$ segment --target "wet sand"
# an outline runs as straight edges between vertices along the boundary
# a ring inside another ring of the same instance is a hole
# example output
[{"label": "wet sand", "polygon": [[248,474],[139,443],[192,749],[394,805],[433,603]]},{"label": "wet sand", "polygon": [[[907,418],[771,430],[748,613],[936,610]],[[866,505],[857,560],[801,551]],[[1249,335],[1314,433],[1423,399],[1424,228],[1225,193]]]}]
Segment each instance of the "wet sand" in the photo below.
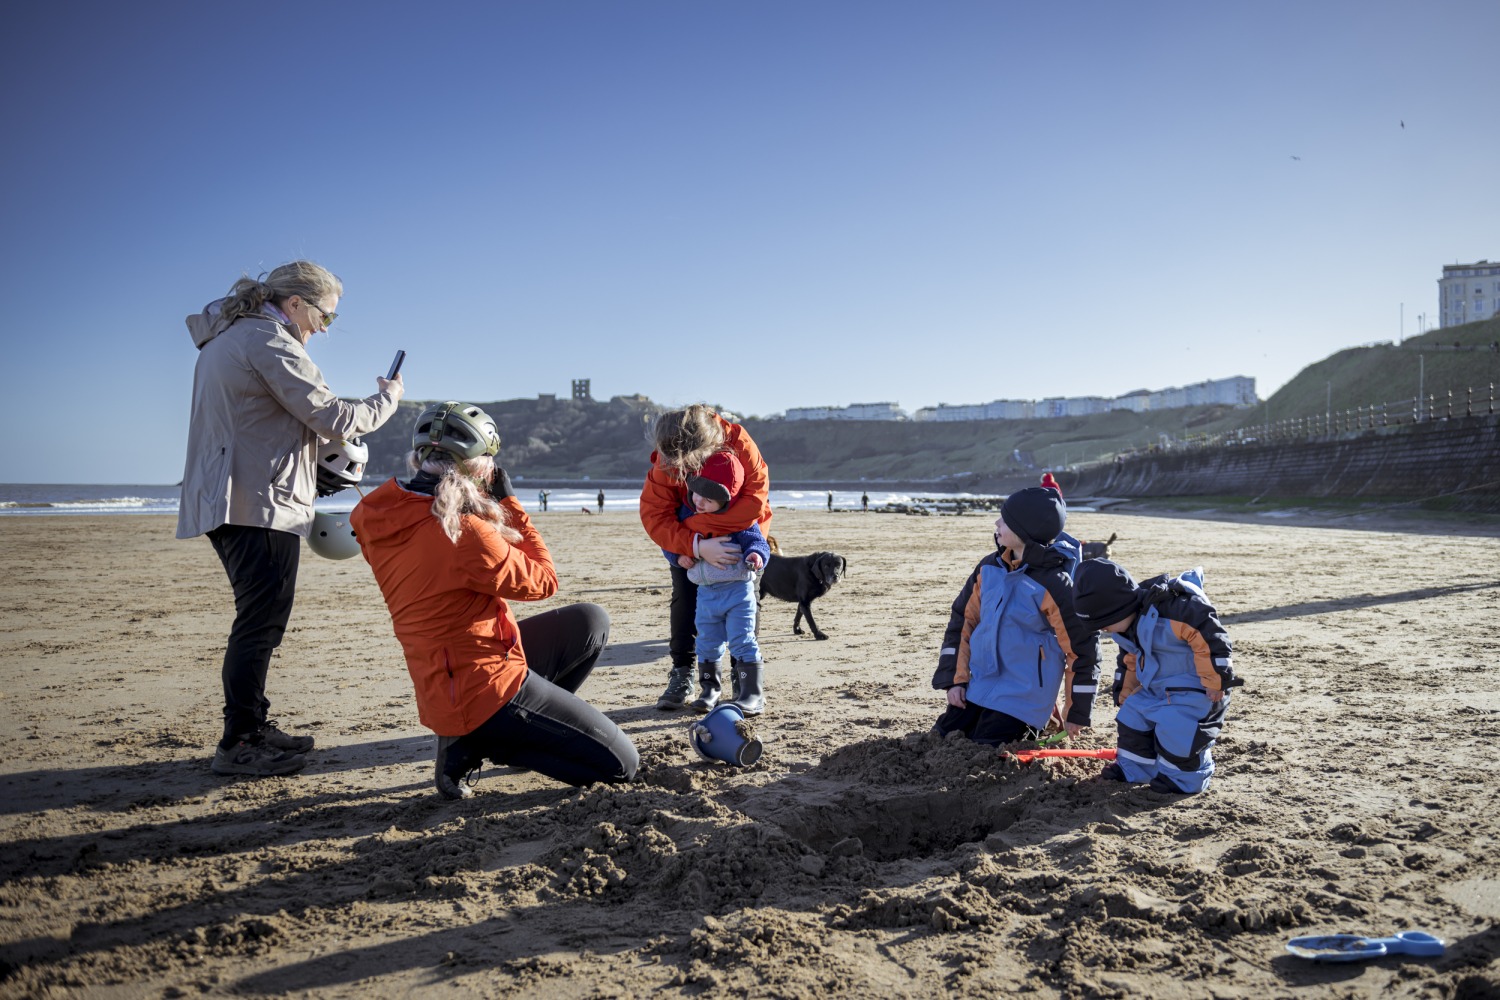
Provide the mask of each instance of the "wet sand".
[{"label": "wet sand", "polygon": [[[1114,555],[1139,577],[1202,564],[1247,684],[1236,695],[1211,792],[1187,799],[1097,781],[1098,761],[1019,764],[987,748],[925,736],[942,700],[928,685],[951,599],[989,543],[989,518],[778,511],[772,531],[789,554],[830,548],[849,559],[849,577],[814,607],[828,641],[791,634],[792,605],[769,602],[762,626],[770,709],[756,727],[766,753],[748,770],[698,762],[684,737],[688,717],[652,708],[666,675],[667,568],[631,513],[586,516],[575,510],[537,516],[563,577],[556,603],[597,601],[613,615],[612,646],[582,693],[627,728],[643,752],[642,776],[633,786],[573,790],[532,774],[486,767],[473,800],[445,803],[430,788],[434,738],[418,724],[404,665],[366,564],[304,555],[298,605],[267,689],[283,728],[318,737],[309,768],[287,779],[218,779],[207,767],[219,728],[219,662],[232,608],[225,578],[206,540],[175,542],[171,517],[11,518],[0,522],[6,612],[0,622],[0,831],[0,996],[449,996],[826,995],[1475,997],[1500,995],[1500,677],[1493,664],[1500,595],[1500,538],[1265,522],[1079,513],[1068,528],[1083,539],[1119,535]],[[1318,966],[1287,956],[1284,942],[1297,934],[1425,929],[1450,941],[1445,957]],[[1080,746],[1113,746],[1113,708],[1104,703]]]}]

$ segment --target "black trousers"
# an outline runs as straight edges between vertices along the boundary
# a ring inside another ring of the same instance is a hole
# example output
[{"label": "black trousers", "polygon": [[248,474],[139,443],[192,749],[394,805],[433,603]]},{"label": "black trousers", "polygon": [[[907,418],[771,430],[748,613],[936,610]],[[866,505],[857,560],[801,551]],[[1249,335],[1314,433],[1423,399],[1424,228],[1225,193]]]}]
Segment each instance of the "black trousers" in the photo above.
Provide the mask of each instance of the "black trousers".
[{"label": "black trousers", "polygon": [[607,643],[610,623],[607,612],[597,604],[568,605],[518,622],[529,671],[518,693],[483,724],[451,745],[444,770],[456,778],[486,758],[497,764],[525,768],[575,786],[598,782],[631,781],[639,766],[639,754],[632,741],[615,723],[574,693],[588,677]]},{"label": "black trousers", "polygon": [[696,620],[697,585],[688,579],[687,571],[674,563],[670,567],[672,583],[672,592],[670,602],[670,625],[669,652],[673,668],[694,666],[696,661]]},{"label": "black trousers", "polygon": [[281,643],[292,611],[301,541],[296,534],[265,528],[226,524],[209,531],[207,535],[225,569],[234,594],[236,616],[226,644],[221,673],[225,699],[223,745],[230,746],[242,735],[254,733],[266,719],[270,704],[264,693],[271,654]]}]

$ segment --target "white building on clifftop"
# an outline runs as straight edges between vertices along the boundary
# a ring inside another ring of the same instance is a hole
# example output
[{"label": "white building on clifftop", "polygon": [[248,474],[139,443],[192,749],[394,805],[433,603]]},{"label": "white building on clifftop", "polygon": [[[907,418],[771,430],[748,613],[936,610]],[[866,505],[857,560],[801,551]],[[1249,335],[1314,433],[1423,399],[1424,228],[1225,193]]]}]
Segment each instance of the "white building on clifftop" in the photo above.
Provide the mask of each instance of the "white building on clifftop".
[{"label": "white building on clifftop", "polygon": [[891,402],[879,402],[875,403],[857,403],[842,407],[808,407],[787,409],[783,418],[788,421],[799,420],[860,420],[897,421],[907,419],[907,414],[899,408],[898,404]]},{"label": "white building on clifftop", "polygon": [[1483,260],[1470,264],[1458,264],[1443,267],[1443,275],[1439,282],[1440,310],[1440,327],[1449,327],[1500,316],[1500,264]]}]

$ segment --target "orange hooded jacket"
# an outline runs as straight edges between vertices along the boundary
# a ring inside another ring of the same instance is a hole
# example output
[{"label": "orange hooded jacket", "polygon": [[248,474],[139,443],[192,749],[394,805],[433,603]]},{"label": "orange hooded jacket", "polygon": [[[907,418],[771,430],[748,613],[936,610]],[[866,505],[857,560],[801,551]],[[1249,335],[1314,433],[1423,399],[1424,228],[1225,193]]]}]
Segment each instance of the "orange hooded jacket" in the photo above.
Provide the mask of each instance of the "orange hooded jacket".
[{"label": "orange hooded jacket", "polygon": [[651,467],[644,481],[639,504],[640,518],[649,537],[663,550],[681,555],[693,555],[693,535],[708,537],[732,534],[759,522],[763,534],[768,534],[772,511],[768,501],[769,485],[768,468],[752,438],[740,425],[730,423],[715,415],[725,433],[725,448],[736,456],[744,468],[744,481],[739,495],[722,511],[712,514],[696,514],[682,521],[678,521],[678,511],[689,499],[689,490],[675,470],[662,468],[656,450],[650,456]]},{"label": "orange hooded jacket", "polygon": [[520,634],[507,600],[536,601],[554,596],[558,585],[551,554],[515,497],[499,501],[522,538],[517,544],[505,541],[488,521],[466,514],[457,544],[450,540],[431,511],[432,497],[405,490],[393,478],[363,498],[349,520],[385,599],[414,684],[420,722],[441,736],[462,736],[476,729],[514,696],[528,671]]}]

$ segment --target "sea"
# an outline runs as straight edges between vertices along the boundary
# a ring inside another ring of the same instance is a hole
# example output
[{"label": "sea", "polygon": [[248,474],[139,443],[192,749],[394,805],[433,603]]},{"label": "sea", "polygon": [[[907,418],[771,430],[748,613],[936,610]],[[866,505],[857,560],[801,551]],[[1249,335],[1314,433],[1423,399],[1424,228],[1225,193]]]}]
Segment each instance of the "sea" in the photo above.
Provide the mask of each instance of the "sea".
[{"label": "sea", "polygon": [[[125,484],[0,484],[0,517],[155,514],[177,514],[180,493],[176,485]],[[871,508],[895,505],[943,506],[961,500],[978,498],[974,494],[933,492],[929,490],[905,490],[885,482],[863,490],[833,490],[834,509],[860,510],[862,493],[867,491]],[[552,488],[548,500],[548,511],[563,512],[585,510],[597,512],[597,488]],[[825,509],[828,503],[828,492],[821,490],[771,490],[770,502],[774,509]],[[638,511],[639,489],[605,489],[604,512]],[[361,495],[352,489],[330,497],[317,499],[316,508],[330,513],[352,510]],[[517,484],[517,494],[528,511],[540,510],[536,487]]]}]

